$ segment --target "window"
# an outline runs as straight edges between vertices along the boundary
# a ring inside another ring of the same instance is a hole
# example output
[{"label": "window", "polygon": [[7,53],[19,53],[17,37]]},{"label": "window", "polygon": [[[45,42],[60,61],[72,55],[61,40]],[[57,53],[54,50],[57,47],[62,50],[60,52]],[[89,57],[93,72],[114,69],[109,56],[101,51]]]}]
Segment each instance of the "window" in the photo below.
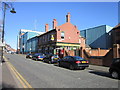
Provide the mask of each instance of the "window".
[{"label": "window", "polygon": [[61,34],[61,39],[64,39],[65,33],[64,35],[64,31],[62,31]]}]

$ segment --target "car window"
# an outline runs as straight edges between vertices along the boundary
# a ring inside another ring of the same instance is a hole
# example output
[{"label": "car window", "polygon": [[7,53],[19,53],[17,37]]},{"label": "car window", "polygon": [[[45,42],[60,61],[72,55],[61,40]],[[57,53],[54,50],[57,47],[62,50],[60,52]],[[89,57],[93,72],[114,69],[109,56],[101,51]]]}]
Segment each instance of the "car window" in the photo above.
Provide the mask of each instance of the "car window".
[{"label": "car window", "polygon": [[74,58],[70,56],[68,56],[66,60],[71,61],[73,61]]},{"label": "car window", "polygon": [[67,58],[68,57],[64,57],[63,60],[66,60]]}]

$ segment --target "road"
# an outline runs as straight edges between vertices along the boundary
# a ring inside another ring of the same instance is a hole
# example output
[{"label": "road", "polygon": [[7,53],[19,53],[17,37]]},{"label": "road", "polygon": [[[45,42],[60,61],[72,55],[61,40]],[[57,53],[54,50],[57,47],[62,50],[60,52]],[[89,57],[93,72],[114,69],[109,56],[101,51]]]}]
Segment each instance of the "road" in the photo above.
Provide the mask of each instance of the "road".
[{"label": "road", "polygon": [[55,65],[51,64],[48,64],[41,61],[35,61],[30,59],[26,59],[24,55],[12,54],[5,54],[5,56],[9,61],[16,69],[26,80],[33,88],[118,88],[118,80],[113,79],[109,76],[108,72],[104,72],[93,70],[86,69],[84,70],[77,70],[73,71],[65,68],[59,67]]}]

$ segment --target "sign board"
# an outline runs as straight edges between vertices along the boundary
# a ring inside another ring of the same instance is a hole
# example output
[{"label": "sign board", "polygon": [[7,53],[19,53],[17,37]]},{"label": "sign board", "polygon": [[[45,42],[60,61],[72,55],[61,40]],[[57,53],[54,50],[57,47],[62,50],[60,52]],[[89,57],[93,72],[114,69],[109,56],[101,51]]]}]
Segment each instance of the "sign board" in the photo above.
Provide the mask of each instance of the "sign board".
[{"label": "sign board", "polygon": [[5,45],[5,43],[2,43],[0,40],[0,47],[4,47]]}]

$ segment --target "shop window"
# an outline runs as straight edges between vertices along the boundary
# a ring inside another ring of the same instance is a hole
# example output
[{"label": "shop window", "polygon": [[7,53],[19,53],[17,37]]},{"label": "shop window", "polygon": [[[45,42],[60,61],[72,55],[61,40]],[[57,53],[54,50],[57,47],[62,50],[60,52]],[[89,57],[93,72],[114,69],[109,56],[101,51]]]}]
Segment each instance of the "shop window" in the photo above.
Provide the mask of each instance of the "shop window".
[{"label": "shop window", "polygon": [[61,39],[64,39],[65,38],[65,34],[63,30],[61,33]]}]

